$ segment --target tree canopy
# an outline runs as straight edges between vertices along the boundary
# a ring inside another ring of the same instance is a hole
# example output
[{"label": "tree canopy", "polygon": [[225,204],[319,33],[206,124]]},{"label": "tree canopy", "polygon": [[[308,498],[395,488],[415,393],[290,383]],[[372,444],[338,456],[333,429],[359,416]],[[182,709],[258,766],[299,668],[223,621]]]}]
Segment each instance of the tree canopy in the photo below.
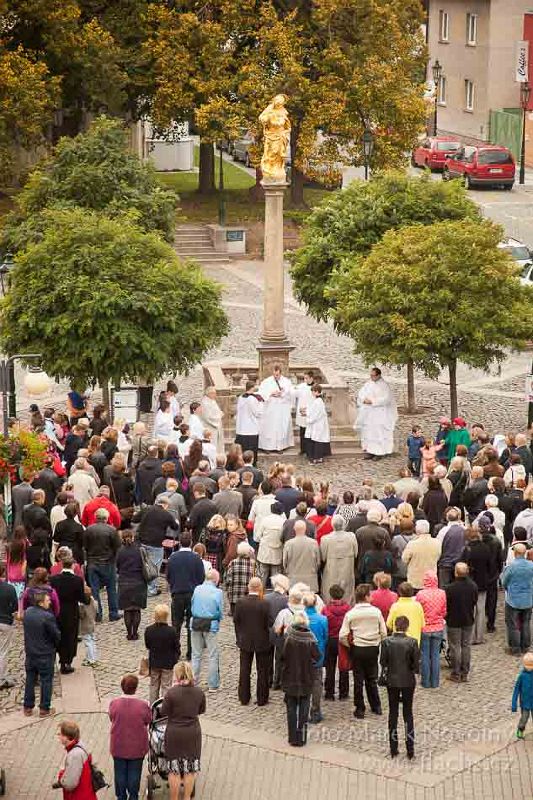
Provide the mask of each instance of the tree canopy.
[{"label": "tree canopy", "polygon": [[128,218],[110,219],[92,209],[47,210],[42,239],[18,254],[12,273],[10,291],[0,303],[0,346],[3,352],[41,352],[43,368],[53,377],[62,377],[81,385],[98,383],[103,387],[110,380],[136,381],[140,378],[154,380],[168,373],[187,372],[228,332],[228,322],[220,303],[220,289],[193,264],[181,264],[173,249],[154,233],[144,233]]},{"label": "tree canopy", "polygon": [[[318,319],[326,319],[335,307],[338,297],[336,275],[343,270],[344,263],[352,264],[354,259],[368,255],[372,247],[379,242],[388,230],[418,223],[428,225],[442,220],[479,219],[480,213],[475,203],[467,198],[465,190],[456,182],[436,182],[426,176],[411,177],[399,172],[385,172],[376,176],[370,181],[354,181],[346,190],[334,193],[309,215],[304,226],[304,244],[292,256],[291,274],[297,299],[306,305],[311,315]],[[335,325],[342,331],[344,327],[342,315],[334,314]]]},{"label": "tree canopy", "polygon": [[503,235],[502,228],[488,221],[462,220],[411,226],[388,231],[365,258],[353,258],[338,280],[335,319],[353,340],[356,350],[370,361],[376,360],[393,365],[404,365],[411,361],[428,376],[435,377],[441,368],[449,368],[452,415],[457,415],[456,364],[460,361],[472,367],[487,369],[492,363],[503,361],[507,349],[519,349],[531,335],[531,320],[533,316],[533,290],[521,286],[518,275],[519,270],[512,258],[497,246]]},{"label": "tree canopy", "polygon": [[101,117],[94,121],[88,131],[73,138],[62,137],[51,156],[32,172],[22,192],[16,197],[16,209],[7,219],[3,236],[5,247],[16,251],[41,232],[44,222],[40,216],[42,210],[56,207],[81,207],[103,212],[111,217],[128,213],[144,231],[156,231],[170,241],[173,237],[177,197],[172,191],[161,188],[151,164],[145,164],[128,149],[128,133],[120,121]]}]

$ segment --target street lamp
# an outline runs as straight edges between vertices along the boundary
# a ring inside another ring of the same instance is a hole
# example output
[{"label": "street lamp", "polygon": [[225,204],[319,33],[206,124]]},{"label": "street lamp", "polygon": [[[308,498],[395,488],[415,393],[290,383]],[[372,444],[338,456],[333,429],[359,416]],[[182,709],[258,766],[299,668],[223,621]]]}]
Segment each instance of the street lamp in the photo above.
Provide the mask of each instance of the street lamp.
[{"label": "street lamp", "polygon": [[9,275],[14,265],[13,257],[11,253],[5,253],[4,259],[0,265],[0,290],[1,296],[5,296],[9,288]]},{"label": "street lamp", "polygon": [[434,124],[433,135],[437,137],[438,127],[438,105],[439,89],[440,79],[442,75],[442,66],[437,58],[432,67],[433,80],[435,89],[434,110]]},{"label": "street lamp", "polygon": [[374,146],[374,137],[372,132],[369,128],[365,128],[362,139],[364,159],[365,175],[365,181],[367,181],[369,177],[369,165],[371,157],[373,152]]},{"label": "street lamp", "polygon": [[523,185],[525,182],[525,155],[526,133],[526,114],[528,107],[531,90],[529,82],[525,81],[520,84],[520,99],[522,111],[522,134],[521,147],[520,162],[519,183]]},{"label": "street lamp", "polygon": [[223,227],[226,225],[226,208],[224,190],[223,163],[223,158],[222,139],[219,144],[219,197],[218,220],[219,225]]},{"label": "street lamp", "polygon": [[[9,416],[16,416],[16,390],[14,376],[14,365],[17,360],[27,361],[32,360],[39,361],[43,358],[41,354],[16,354],[8,358],[0,360],[0,389],[2,396],[3,428],[3,435],[7,437],[9,432]],[[39,366],[32,366],[25,377],[24,382],[28,394],[34,396],[44,394],[49,388],[49,379]]]}]

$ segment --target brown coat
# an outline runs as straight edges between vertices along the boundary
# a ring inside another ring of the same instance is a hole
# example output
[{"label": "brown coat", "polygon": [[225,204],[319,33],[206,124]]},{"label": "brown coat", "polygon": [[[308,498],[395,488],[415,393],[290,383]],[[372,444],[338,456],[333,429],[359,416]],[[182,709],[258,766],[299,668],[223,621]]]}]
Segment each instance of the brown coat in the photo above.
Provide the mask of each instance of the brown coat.
[{"label": "brown coat", "polygon": [[206,700],[204,692],[200,688],[193,686],[177,686],[172,687],[165,695],[161,709],[162,715],[168,717],[165,735],[165,757],[170,760],[180,758],[197,759],[201,757],[202,738],[200,724],[198,716],[206,711]]},{"label": "brown coat", "polygon": [[225,544],[225,554],[222,563],[223,567],[227,568],[231,562],[237,557],[237,548],[239,543],[243,542],[247,542],[247,536],[245,531],[238,530],[227,534]]},{"label": "brown coat", "polygon": [[270,649],[269,628],[269,605],[257,595],[248,595],[238,599],[233,616],[238,647],[247,652],[265,652]]}]

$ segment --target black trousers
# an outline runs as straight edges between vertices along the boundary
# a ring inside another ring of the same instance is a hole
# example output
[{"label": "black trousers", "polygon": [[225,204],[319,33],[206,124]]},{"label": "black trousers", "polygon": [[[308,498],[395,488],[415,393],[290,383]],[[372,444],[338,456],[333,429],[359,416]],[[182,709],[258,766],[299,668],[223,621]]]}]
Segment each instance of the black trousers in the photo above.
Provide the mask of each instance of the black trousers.
[{"label": "black trousers", "polygon": [[[335,691],[335,681],[338,653],[338,639],[328,638],[325,657],[325,678],[324,687],[326,699],[334,699]],[[338,689],[339,699],[344,699],[348,697],[349,691],[349,672],[339,672],[339,680]]]},{"label": "black trousers", "polygon": [[487,619],[487,628],[489,631],[495,627],[496,612],[497,606],[498,592],[497,579],[487,585],[485,604],[485,612]]},{"label": "black trousers", "polygon": [[356,711],[365,712],[364,691],[365,687],[368,702],[372,711],[376,711],[382,708],[377,685],[378,673],[378,662],[379,646],[352,646],[351,651],[351,658],[353,667],[354,683],[354,703]]},{"label": "black trousers", "polygon": [[271,646],[269,653],[269,685],[276,689],[280,689],[281,673],[281,666],[282,644],[281,645]]},{"label": "black trousers", "polygon": [[301,696],[286,695],[285,700],[287,711],[288,735],[289,744],[300,746],[305,745],[307,738],[307,728],[311,699],[311,695]]},{"label": "black trousers", "polygon": [[[192,593],[188,592],[186,593],[176,593],[172,595],[172,621],[177,633],[178,642],[181,642],[181,631],[184,621],[186,627],[187,645],[186,660],[191,661],[191,633],[190,629],[191,613],[191,607]],[[181,652],[181,643],[179,651]]]},{"label": "black trousers", "polygon": [[305,433],[306,427],[299,426],[300,442],[300,454],[305,454],[306,450],[305,445]]},{"label": "black trousers", "polygon": [[256,688],[257,702],[258,706],[264,705],[268,702],[269,694],[269,679],[270,651],[258,652],[251,652],[240,650],[240,666],[238,692],[239,701],[244,704],[248,704],[251,698],[251,672],[254,656],[256,660],[257,682]]},{"label": "black trousers", "polygon": [[391,754],[398,754],[398,734],[397,730],[399,710],[399,703],[402,702],[403,717],[405,729],[405,740],[407,753],[414,756],[414,744],[415,738],[413,712],[413,702],[415,687],[409,688],[403,688],[387,687],[389,702],[389,718],[388,723],[390,748]]}]

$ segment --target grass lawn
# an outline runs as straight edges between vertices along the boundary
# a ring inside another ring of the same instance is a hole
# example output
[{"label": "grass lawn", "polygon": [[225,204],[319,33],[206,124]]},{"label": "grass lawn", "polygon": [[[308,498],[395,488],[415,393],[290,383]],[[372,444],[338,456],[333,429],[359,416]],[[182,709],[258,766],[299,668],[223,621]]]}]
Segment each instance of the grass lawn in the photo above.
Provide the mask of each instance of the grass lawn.
[{"label": "grass lawn", "polygon": [[[253,201],[248,191],[255,183],[255,179],[242,169],[224,159],[223,166],[227,224],[238,224],[258,221],[264,219],[264,201]],[[176,191],[180,197],[180,218],[194,222],[216,222],[218,218],[219,199],[218,194],[203,196],[197,195],[198,181],[198,173],[174,173],[158,173],[159,179],[163,185]],[[319,189],[304,189],[305,203],[312,208],[329,192]],[[218,185],[218,171],[219,161],[216,157],[215,180]],[[199,148],[195,147],[195,166],[197,166]],[[290,209],[290,202],[287,192],[286,209]]]}]

